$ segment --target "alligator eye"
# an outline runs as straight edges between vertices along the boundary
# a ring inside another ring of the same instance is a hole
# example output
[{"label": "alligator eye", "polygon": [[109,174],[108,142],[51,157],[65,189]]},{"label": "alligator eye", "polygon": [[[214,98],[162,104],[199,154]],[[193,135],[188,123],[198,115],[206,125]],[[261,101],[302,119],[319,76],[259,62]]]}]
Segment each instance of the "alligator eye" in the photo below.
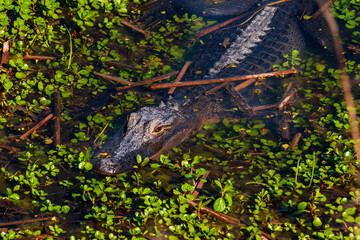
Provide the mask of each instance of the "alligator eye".
[{"label": "alligator eye", "polygon": [[159,126],[155,128],[154,129],[152,132],[152,134],[158,134],[164,131],[165,127],[163,126]]},{"label": "alligator eye", "polygon": [[151,134],[155,134],[156,135],[161,133],[165,130],[170,128],[173,126],[169,126],[161,125],[155,128],[154,129],[151,133]]}]

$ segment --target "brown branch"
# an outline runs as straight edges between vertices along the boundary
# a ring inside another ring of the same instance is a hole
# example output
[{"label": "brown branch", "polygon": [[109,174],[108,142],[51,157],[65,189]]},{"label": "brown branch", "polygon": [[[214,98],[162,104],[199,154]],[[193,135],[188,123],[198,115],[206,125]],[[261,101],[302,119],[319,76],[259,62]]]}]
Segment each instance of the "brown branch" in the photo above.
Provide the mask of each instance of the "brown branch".
[{"label": "brown branch", "polygon": [[41,121],[37,124],[31,129],[22,135],[21,134],[20,139],[23,139],[27,137],[32,133],[43,125],[53,117],[53,114],[52,113],[47,116]]},{"label": "brown branch", "polygon": [[223,82],[225,83],[222,83],[205,92],[204,94],[207,95],[212,94],[228,84],[228,82]]},{"label": "brown branch", "polygon": [[106,79],[109,80],[118,82],[124,84],[129,85],[133,85],[134,83],[129,81],[118,78],[113,76],[100,73],[96,72],[94,74],[101,77]]},{"label": "brown branch", "polygon": [[6,149],[9,150],[10,153],[16,153],[20,151],[20,149],[15,147],[6,145],[0,144],[0,148],[2,149]]},{"label": "brown branch", "polygon": [[301,133],[297,133],[294,137],[289,147],[291,150],[294,150],[296,147],[298,143],[302,136],[302,135]]},{"label": "brown branch", "polygon": [[0,227],[8,226],[13,225],[23,224],[37,222],[48,221],[52,220],[50,221],[57,221],[57,218],[55,217],[46,217],[44,218],[39,218],[27,220],[14,221],[5,223],[0,223]]},{"label": "brown branch", "polygon": [[150,34],[150,32],[148,32],[139,27],[138,27],[131,23],[123,19],[122,18],[121,23],[143,34],[146,36],[146,41],[149,38]]},{"label": "brown branch", "polygon": [[205,35],[217,30],[234,22],[243,18],[248,15],[257,11],[259,9],[255,9],[257,10],[250,11],[233,18],[230,19],[219,24],[213,26],[197,33],[195,36],[198,38],[199,38]]},{"label": "brown branch", "polygon": [[200,180],[199,180],[195,186],[195,190],[192,193],[193,197],[194,195],[194,199],[193,199],[194,201],[197,197],[199,193],[199,192],[202,188],[204,184],[204,181],[202,180],[206,180],[206,179],[210,173],[211,172],[207,170]]},{"label": "brown branch", "polygon": [[[356,157],[360,165],[360,135],[357,118],[355,105],[351,90],[351,85],[350,81],[349,76],[346,71],[345,64],[345,60],[343,54],[344,51],[341,42],[339,30],[339,27],[334,18],[328,9],[324,9],[323,15],[329,26],[334,40],[334,47],[339,67],[341,72],[340,77],[340,81],[344,92],[344,96],[347,107],[349,114],[349,120],[351,128],[352,137],[355,143],[355,149]],[[318,4],[321,3],[317,0]],[[360,181],[360,179],[357,180]]]},{"label": "brown branch", "polygon": [[1,60],[0,67],[3,67],[4,64],[8,64],[9,60],[10,43],[10,42],[11,41],[7,41],[3,43],[3,51]]},{"label": "brown branch", "polygon": [[175,72],[170,73],[156,77],[142,81],[134,83],[133,82],[131,86],[125,86],[118,89],[121,90],[122,90],[134,87],[141,86],[151,83],[159,81],[170,78],[170,77],[179,73],[179,71],[175,71]]},{"label": "brown branch", "polygon": [[278,103],[275,104],[263,105],[262,106],[252,107],[253,112],[254,111],[258,111],[267,109],[271,108],[278,107]]},{"label": "brown branch", "polygon": [[[186,71],[189,67],[191,65],[192,61],[187,61],[184,65],[177,77],[174,82],[180,82]],[[168,91],[168,94],[173,94],[176,88],[174,87],[172,88]]]},{"label": "brown branch", "polygon": [[[200,212],[205,214],[209,214],[213,217],[217,219],[227,223],[236,225],[240,224],[242,225],[238,219],[228,216],[222,213],[218,212],[206,207],[201,207],[200,210]],[[188,203],[190,206],[195,208],[198,204],[194,202],[187,199],[186,199]]]},{"label": "brown branch", "polygon": [[250,75],[231,77],[227,78],[209,79],[203,80],[199,80],[184,82],[171,83],[157,84],[152,85],[150,88],[154,90],[155,89],[159,89],[175,87],[194,86],[198,85],[202,85],[227,82],[240,81],[256,78],[264,78],[268,77],[279,76],[297,73],[297,69],[294,69],[290,70],[275,72],[266,73]]},{"label": "brown branch", "polygon": [[357,46],[350,44],[348,44],[348,49],[353,50],[356,54],[360,54],[360,48]]},{"label": "brown branch", "polygon": [[250,79],[243,82],[239,84],[234,87],[235,90],[238,91],[247,87],[252,84],[252,83],[256,81],[256,79],[254,78],[252,79]]},{"label": "brown branch", "polygon": [[297,90],[297,89],[294,88],[292,89],[287,93],[286,94],[280,102],[278,106],[278,109],[281,110],[287,105],[292,97],[296,94]]},{"label": "brown branch", "polygon": [[29,111],[25,108],[20,106],[13,106],[13,108],[17,109],[17,110],[22,112],[27,115],[28,115],[34,119],[37,120],[39,120],[39,117],[33,113]]},{"label": "brown branch", "polygon": [[114,66],[119,66],[117,67],[125,68],[137,71],[146,72],[148,71],[140,68],[134,67],[130,65],[125,64],[113,61],[106,61],[106,64]]},{"label": "brown branch", "polygon": [[55,57],[45,56],[41,56],[29,55],[25,55],[27,56],[23,56],[23,60],[55,60]]},{"label": "brown branch", "polygon": [[323,5],[311,16],[310,20],[312,20],[320,16],[321,12],[322,13],[332,5],[336,0],[331,0],[329,1]]},{"label": "brown branch", "polygon": [[290,130],[289,121],[285,119],[283,119],[280,124],[281,128],[280,130],[281,130],[282,137],[286,139],[289,139],[290,137]]},{"label": "brown branch", "polygon": [[56,145],[60,145],[61,143],[61,97],[59,92],[57,91],[55,92],[54,93],[54,117],[55,115],[54,122],[54,142],[56,148]]},{"label": "brown branch", "polygon": [[[195,36],[198,38],[199,38],[207,34],[217,30],[236,21],[241,19],[245,17],[250,14],[253,14],[247,20],[240,24],[241,25],[245,24],[247,22],[251,19],[252,19],[255,14],[261,11],[264,7],[260,7],[250,11],[249,11],[238,16],[230,19],[226,21],[219,24],[213,26],[197,33]],[[271,6],[285,2],[292,1],[290,0],[280,0],[275,2],[267,4],[265,5],[267,6]]]}]

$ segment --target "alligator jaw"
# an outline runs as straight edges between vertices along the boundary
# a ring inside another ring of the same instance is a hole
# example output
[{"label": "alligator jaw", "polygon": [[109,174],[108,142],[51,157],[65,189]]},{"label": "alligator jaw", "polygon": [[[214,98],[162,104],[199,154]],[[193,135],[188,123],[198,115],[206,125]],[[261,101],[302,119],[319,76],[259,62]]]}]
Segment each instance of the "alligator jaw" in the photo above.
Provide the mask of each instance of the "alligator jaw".
[{"label": "alligator jaw", "polygon": [[114,175],[133,170],[133,166],[136,165],[136,159],[137,153],[143,157],[150,157],[155,158],[162,152],[177,145],[189,136],[190,132],[192,132],[192,128],[188,126],[189,124],[176,106],[169,104],[165,105],[163,103],[156,107],[145,107],[130,115],[125,136],[121,141],[114,140],[110,143],[111,147],[105,148],[92,159],[92,163],[94,167],[95,172],[106,175]]}]

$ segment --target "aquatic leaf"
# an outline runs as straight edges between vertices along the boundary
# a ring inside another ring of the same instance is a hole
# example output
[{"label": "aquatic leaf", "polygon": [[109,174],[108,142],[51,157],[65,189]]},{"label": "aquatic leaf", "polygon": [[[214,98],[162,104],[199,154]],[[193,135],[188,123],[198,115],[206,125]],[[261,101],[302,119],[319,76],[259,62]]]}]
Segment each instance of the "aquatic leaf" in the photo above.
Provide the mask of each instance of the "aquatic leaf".
[{"label": "aquatic leaf", "polygon": [[324,71],[325,67],[325,65],[319,64],[317,64],[316,67],[316,69],[320,72]]},{"label": "aquatic leaf", "polygon": [[347,208],[345,211],[345,212],[347,215],[351,215],[355,214],[356,210],[356,208],[354,207],[349,207],[351,208]]},{"label": "aquatic leaf", "polygon": [[225,210],[226,206],[225,200],[222,198],[218,198],[214,203],[214,210],[219,212],[223,212]]},{"label": "aquatic leaf", "polygon": [[313,225],[316,227],[318,227],[322,225],[322,222],[319,217],[315,216],[314,220],[313,221]]}]

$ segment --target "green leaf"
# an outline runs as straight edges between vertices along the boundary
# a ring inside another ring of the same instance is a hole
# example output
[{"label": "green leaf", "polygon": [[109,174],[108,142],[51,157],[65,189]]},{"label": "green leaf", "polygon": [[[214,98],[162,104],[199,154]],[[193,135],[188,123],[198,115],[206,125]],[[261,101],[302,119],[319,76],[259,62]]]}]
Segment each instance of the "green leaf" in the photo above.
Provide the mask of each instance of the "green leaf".
[{"label": "green leaf", "polygon": [[305,210],[307,206],[307,202],[302,202],[298,204],[298,210]]},{"label": "green leaf", "polygon": [[319,217],[315,216],[315,217],[313,221],[313,225],[316,227],[318,227],[322,225],[322,223]]},{"label": "green leaf", "polygon": [[324,71],[325,67],[325,65],[319,64],[317,64],[316,67],[316,69],[320,72]]},{"label": "green leaf", "polygon": [[214,203],[214,210],[219,212],[223,212],[224,211],[226,207],[226,203],[224,199],[222,198],[218,198]]},{"label": "green leaf", "polygon": [[349,207],[351,208],[347,208],[345,211],[345,212],[347,215],[351,215],[355,214],[356,210],[356,208],[354,207]]}]

